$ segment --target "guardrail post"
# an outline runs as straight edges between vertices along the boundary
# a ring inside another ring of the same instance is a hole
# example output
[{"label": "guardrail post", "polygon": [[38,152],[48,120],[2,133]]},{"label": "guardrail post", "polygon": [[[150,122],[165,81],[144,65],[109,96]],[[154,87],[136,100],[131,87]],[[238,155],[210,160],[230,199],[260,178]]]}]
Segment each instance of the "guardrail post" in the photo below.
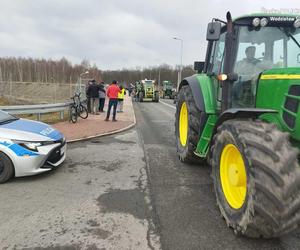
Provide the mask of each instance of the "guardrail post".
[{"label": "guardrail post", "polygon": [[39,112],[37,115],[37,120],[40,121],[41,119],[41,114]]},{"label": "guardrail post", "polygon": [[60,111],[60,119],[63,120],[64,118],[64,111]]}]

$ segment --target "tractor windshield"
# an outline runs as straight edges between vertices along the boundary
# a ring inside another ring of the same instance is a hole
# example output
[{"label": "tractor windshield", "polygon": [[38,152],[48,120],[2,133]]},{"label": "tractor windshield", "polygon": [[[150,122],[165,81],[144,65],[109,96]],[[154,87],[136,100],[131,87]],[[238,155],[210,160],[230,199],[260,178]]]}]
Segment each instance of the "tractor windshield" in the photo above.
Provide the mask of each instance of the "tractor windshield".
[{"label": "tractor windshield", "polygon": [[172,89],[173,88],[173,84],[170,82],[165,82],[163,83],[165,88],[168,89]]},{"label": "tractor windshield", "polygon": [[238,74],[239,78],[233,85],[233,107],[249,107],[254,106],[254,99],[256,92],[256,87],[259,74],[265,70],[273,68],[300,67],[300,28],[297,29],[289,27],[266,27],[254,28],[246,26],[239,27],[238,44],[236,58],[234,66],[234,72]]},{"label": "tractor windshield", "polygon": [[145,88],[152,88],[153,84],[153,81],[151,80],[145,80]]},{"label": "tractor windshield", "polygon": [[[289,28],[277,27],[263,27],[258,30],[249,29],[249,28],[245,26],[240,28],[238,49],[235,67],[235,73],[242,73],[252,71],[261,71],[265,69],[277,67],[300,67],[300,49],[299,45],[300,39],[300,29],[294,30]],[[250,65],[245,64],[250,62]]]}]

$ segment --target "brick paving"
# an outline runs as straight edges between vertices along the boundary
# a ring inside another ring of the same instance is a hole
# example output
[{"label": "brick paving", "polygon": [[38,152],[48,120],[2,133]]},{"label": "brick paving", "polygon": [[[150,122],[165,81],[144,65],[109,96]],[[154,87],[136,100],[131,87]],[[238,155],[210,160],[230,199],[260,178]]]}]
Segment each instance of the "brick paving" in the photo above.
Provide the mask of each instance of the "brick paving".
[{"label": "brick paving", "polygon": [[[82,139],[87,139],[92,137],[99,136],[116,132],[130,127],[135,125],[135,117],[133,108],[131,98],[126,95],[124,101],[123,113],[117,113],[116,120],[117,118],[117,122],[111,122],[112,116],[112,110],[111,112],[110,121],[104,121],[107,112],[101,113],[98,115],[89,114],[88,118],[84,119],[78,118],[77,123],[68,122],[60,122],[53,125],[53,127],[57,129],[64,134],[68,142],[74,141]],[[105,112],[107,109],[108,99],[105,103]]]}]

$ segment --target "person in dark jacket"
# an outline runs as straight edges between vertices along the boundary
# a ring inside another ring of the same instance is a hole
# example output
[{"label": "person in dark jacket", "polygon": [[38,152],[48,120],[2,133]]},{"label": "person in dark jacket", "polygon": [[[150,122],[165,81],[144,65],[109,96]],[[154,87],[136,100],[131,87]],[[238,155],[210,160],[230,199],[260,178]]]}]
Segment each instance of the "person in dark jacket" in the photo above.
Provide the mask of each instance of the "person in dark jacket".
[{"label": "person in dark jacket", "polygon": [[101,82],[99,86],[99,112],[104,112],[104,107],[105,103],[106,93],[104,86],[104,82]]},{"label": "person in dark jacket", "polygon": [[90,84],[87,91],[89,96],[91,99],[91,113],[94,114],[99,114],[98,110],[99,106],[99,86],[94,79],[93,81],[92,79],[92,84]]}]

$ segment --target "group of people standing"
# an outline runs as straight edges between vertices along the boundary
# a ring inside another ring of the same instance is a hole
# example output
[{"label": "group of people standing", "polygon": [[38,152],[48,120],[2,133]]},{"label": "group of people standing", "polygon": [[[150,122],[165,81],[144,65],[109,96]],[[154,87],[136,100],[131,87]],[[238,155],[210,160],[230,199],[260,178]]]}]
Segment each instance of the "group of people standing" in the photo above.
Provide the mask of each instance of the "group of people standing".
[{"label": "group of people standing", "polygon": [[94,114],[99,115],[101,111],[105,113],[104,108],[106,96],[109,98],[108,108],[106,117],[105,121],[109,121],[110,113],[113,107],[113,117],[112,121],[116,121],[116,112],[123,112],[123,107],[124,97],[126,93],[125,88],[121,85],[119,86],[117,81],[113,80],[109,87],[106,90],[104,82],[97,83],[96,80],[90,80],[86,88],[87,104],[88,112]]},{"label": "group of people standing", "polygon": [[99,114],[99,112],[104,112],[104,108],[106,93],[104,83],[105,82],[97,83],[96,80],[92,80],[90,81],[89,81],[87,86],[86,88],[87,104],[88,112],[94,114]]}]

